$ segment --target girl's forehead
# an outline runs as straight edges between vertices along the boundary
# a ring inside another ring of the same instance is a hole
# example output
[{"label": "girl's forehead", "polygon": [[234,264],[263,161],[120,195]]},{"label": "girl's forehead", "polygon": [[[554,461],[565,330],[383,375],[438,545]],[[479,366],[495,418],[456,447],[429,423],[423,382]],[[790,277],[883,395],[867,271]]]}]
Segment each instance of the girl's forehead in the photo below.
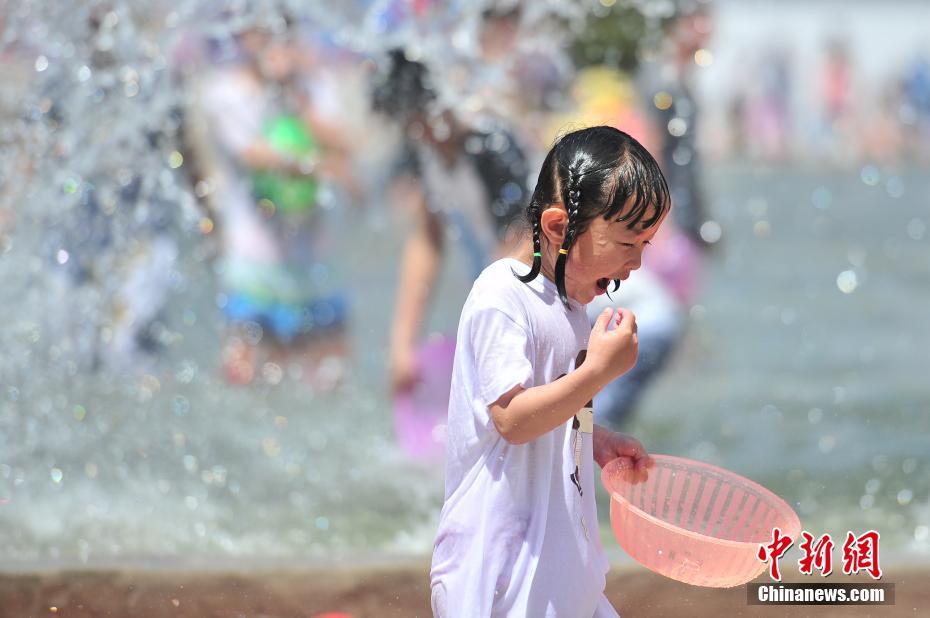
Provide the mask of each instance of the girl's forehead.
[{"label": "girl's forehead", "polygon": [[626,236],[644,237],[648,237],[654,234],[658,229],[667,213],[666,211],[659,219],[647,228],[644,223],[650,221],[654,215],[649,213],[642,217],[637,223],[630,227],[629,222],[615,219],[609,219],[604,221],[609,232],[616,233],[622,233]]}]

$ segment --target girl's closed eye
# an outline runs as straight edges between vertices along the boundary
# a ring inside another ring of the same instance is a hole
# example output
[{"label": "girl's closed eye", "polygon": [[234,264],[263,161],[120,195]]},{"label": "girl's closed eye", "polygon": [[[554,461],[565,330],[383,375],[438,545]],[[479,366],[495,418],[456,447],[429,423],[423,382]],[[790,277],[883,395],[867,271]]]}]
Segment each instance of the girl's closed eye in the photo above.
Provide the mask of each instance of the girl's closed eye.
[{"label": "girl's closed eye", "polygon": [[[631,243],[621,242],[619,244],[626,247],[631,247],[629,248],[635,247],[635,243]],[[652,245],[651,241],[644,241],[643,244],[645,246]]]}]

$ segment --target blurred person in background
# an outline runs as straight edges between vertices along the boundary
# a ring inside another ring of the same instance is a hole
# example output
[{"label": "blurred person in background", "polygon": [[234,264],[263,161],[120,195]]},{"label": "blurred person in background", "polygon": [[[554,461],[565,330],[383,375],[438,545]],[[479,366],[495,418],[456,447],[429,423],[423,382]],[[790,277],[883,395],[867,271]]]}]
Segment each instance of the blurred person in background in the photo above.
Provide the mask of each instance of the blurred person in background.
[{"label": "blurred person in background", "polygon": [[782,48],[772,47],[762,54],[753,72],[753,78],[748,80],[743,120],[744,126],[742,133],[747,139],[747,149],[750,156],[768,161],[785,161],[789,154],[790,117],[791,79],[788,51]]},{"label": "blurred person in background", "polygon": [[922,161],[930,160],[930,61],[926,52],[916,56],[909,65],[905,72],[903,80],[902,106],[898,115],[908,124],[913,125],[916,130],[907,132],[908,143],[907,147],[910,155]]},{"label": "blurred person in background", "polygon": [[847,43],[839,36],[828,42],[819,72],[819,90],[823,128],[825,152],[829,159],[841,163],[846,162],[852,152],[851,146],[852,115],[853,111],[852,100],[852,69],[850,63],[850,54]]},{"label": "blurred person in background", "polygon": [[278,383],[285,373],[317,389],[330,390],[343,378],[346,347],[347,300],[329,279],[327,269],[317,252],[322,232],[321,183],[325,179],[347,180],[346,152],[337,130],[321,121],[301,85],[304,51],[296,40],[295,28],[286,15],[268,24],[249,27],[237,34],[233,58],[217,67],[196,88],[207,137],[196,141],[200,166],[211,187],[210,200],[221,238],[220,274],[224,290],[222,305],[228,324],[223,351],[224,374],[230,383],[249,384],[259,375],[267,383]]},{"label": "blurred person in background", "polygon": [[489,2],[478,16],[475,36],[458,37],[458,54],[449,69],[443,70],[444,83],[464,122],[479,127],[485,122],[498,123],[503,119],[523,144],[529,144],[542,154],[551,144],[541,142],[549,112],[566,102],[566,94],[573,75],[573,68],[559,41],[566,37],[556,21],[538,16],[531,21],[528,11],[516,0]]},{"label": "blurred person in background", "polygon": [[697,143],[697,131],[700,121],[699,103],[694,94],[694,81],[713,28],[712,16],[707,2],[685,0],[679,3],[676,13],[666,21],[662,46],[655,60],[642,64],[638,73],[640,88],[652,103],[653,120],[661,137],[661,163],[666,174],[673,201],[673,215],[678,228],[699,248],[709,249],[718,238],[716,234],[702,234],[702,225],[712,223],[705,231],[716,228],[709,215],[701,184],[701,163]]},{"label": "blurred person in background", "polygon": [[881,87],[875,89],[874,97],[864,101],[860,106],[862,118],[858,131],[858,145],[861,157],[866,161],[883,164],[893,164],[898,162],[905,153],[905,137],[899,114],[902,101],[902,94],[899,80],[889,78]]},{"label": "blurred person in background", "polygon": [[413,210],[414,226],[407,238],[401,263],[396,306],[391,329],[389,370],[391,391],[396,393],[411,389],[418,379],[416,351],[432,290],[436,282],[448,239],[455,239],[464,247],[473,277],[505,250],[517,238],[513,225],[527,199],[528,166],[523,150],[504,125],[484,125],[479,129],[469,126],[451,109],[441,106],[429,69],[424,64],[408,59],[402,49],[389,53],[386,70],[377,80],[372,92],[372,108],[396,122],[403,133],[401,158],[393,185],[394,196]]}]

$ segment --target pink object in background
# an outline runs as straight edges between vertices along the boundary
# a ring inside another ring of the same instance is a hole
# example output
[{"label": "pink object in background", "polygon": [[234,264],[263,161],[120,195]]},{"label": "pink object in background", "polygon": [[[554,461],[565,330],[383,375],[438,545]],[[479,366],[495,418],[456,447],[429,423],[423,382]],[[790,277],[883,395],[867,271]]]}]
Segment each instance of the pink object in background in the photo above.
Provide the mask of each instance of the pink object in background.
[{"label": "pink object in background", "polygon": [[426,342],[418,351],[419,379],[411,391],[397,394],[394,401],[394,412],[395,430],[399,444],[409,456],[420,460],[441,461],[445,450],[445,436],[455,344],[454,339],[441,337]]},{"label": "pink object in background", "polygon": [[771,541],[773,527],[779,527],[783,534],[796,539],[800,531],[800,519],[789,505],[764,487],[733,473],[705,463],[664,455],[653,455],[655,467],[649,469],[647,479],[637,478],[628,459],[622,458],[609,463],[602,469],[602,482],[611,496],[610,511],[611,526],[621,546],[642,565],[660,574],[689,584],[713,587],[732,587],[748,582],[761,574],[767,565],[756,556],[760,545]]},{"label": "pink object in background", "polygon": [[700,256],[694,242],[677,230],[668,234],[663,228],[643,259],[644,265],[657,274],[674,294],[678,301],[685,305],[689,305],[697,292],[700,263]]}]

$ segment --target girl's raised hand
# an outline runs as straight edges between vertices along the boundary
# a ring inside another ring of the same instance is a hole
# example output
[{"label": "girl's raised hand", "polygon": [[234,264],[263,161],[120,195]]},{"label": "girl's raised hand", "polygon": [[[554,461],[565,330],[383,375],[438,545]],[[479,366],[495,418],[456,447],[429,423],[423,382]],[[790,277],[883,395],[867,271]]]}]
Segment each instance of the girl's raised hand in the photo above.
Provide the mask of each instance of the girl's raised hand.
[{"label": "girl's raised hand", "polygon": [[[606,308],[598,317],[590,334],[584,367],[595,372],[604,385],[631,369],[635,363],[638,352],[638,341],[636,331],[635,315],[629,309],[618,309]],[[615,328],[610,328],[612,321]]]}]

